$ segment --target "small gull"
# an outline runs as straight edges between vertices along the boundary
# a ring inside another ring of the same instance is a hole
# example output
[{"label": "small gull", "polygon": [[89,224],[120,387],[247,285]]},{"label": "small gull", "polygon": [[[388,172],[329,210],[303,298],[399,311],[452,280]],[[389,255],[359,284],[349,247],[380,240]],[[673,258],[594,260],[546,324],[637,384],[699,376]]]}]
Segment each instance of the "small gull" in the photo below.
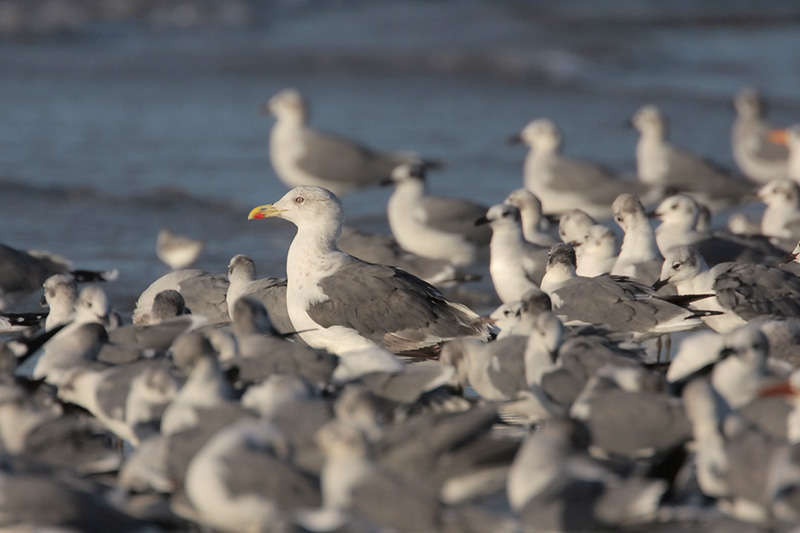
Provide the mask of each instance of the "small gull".
[{"label": "small gull", "polygon": [[44,291],[43,297],[44,301],[48,308],[48,315],[45,321],[45,328],[48,332],[60,325],[70,322],[74,318],[75,306],[78,298],[77,283],[73,277],[67,274],[55,274],[47,279],[44,283],[43,287]]},{"label": "small gull", "polygon": [[459,266],[470,264],[477,260],[490,241],[490,232],[485,228],[474,226],[473,221],[484,214],[487,208],[477,203],[465,200],[431,195],[427,193],[425,170],[423,165],[401,164],[392,171],[390,181],[396,187],[387,204],[388,221],[393,235],[402,248],[419,256],[436,259],[446,259]]},{"label": "small gull", "polygon": [[613,457],[621,456],[633,459],[666,454],[679,447],[691,438],[691,426],[680,399],[666,394],[667,382],[660,374],[646,371],[642,365],[617,366],[610,364],[597,369],[573,403],[570,412],[571,417],[584,423],[592,436],[592,446]]},{"label": "small gull", "polygon": [[787,169],[782,178],[788,178],[796,182],[800,182],[800,124],[781,130],[773,130],[770,132],[769,139],[781,145],[785,145],[788,149],[788,158]]},{"label": "small gull", "polygon": [[109,281],[115,279],[118,275],[117,270],[104,272],[84,270],[73,270],[69,261],[63,258],[47,252],[35,251],[22,251],[0,243],[0,311],[20,301],[32,293],[41,289],[42,285],[50,276],[61,273],[70,274],[79,282],[90,281]]},{"label": "small gull", "polygon": [[213,275],[198,269],[186,269],[168,273],[154,281],[141,294],[137,300],[132,319],[134,324],[148,324],[151,319],[150,314],[155,296],[163,290],[175,290],[183,296],[186,306],[194,314],[206,317],[211,324],[229,321],[229,316],[226,301],[226,295],[228,288],[228,281],[224,275]]},{"label": "small gull", "polygon": [[656,288],[671,283],[680,295],[707,294],[712,296],[702,301],[703,308],[722,313],[703,318],[710,328],[725,333],[747,323],[750,319],[764,315],[795,317],[800,316],[800,277],[778,268],[766,265],[726,262],[710,268],[700,254],[692,247],[680,246],[667,252]]},{"label": "small gull", "polygon": [[751,180],[758,183],[765,183],[775,179],[788,177],[787,161],[788,153],[787,148],[769,139],[769,134],[774,126],[765,118],[766,104],[763,97],[755,88],[744,88],[737,93],[734,100],[734,105],[737,115],[732,128],[732,150],[734,158],[741,171]]},{"label": "small gull", "polygon": [[237,380],[246,384],[257,383],[274,374],[296,374],[318,388],[325,388],[339,362],[337,357],[324,351],[313,349],[301,343],[292,342],[279,336],[272,325],[266,309],[261,302],[249,296],[238,298],[232,308],[233,316],[233,329],[238,350],[237,356],[225,363],[238,370]]},{"label": "small gull", "polygon": [[610,214],[609,207],[614,198],[626,191],[647,198],[647,202],[657,200],[657,191],[648,191],[648,186],[640,182],[622,180],[617,178],[609,171],[595,164],[567,157],[561,154],[562,142],[561,133],[556,125],[549,119],[540,118],[529,123],[513,141],[526,143],[530,148],[524,166],[524,186],[538,197],[547,213],[563,213],[577,206],[594,217],[607,218]]},{"label": "small gull", "polygon": [[784,255],[782,250],[762,236],[741,236],[720,232],[714,232],[701,228],[699,222],[701,207],[693,197],[683,194],[667,197],[650,215],[661,220],[655,231],[657,243],[662,254],[675,247],[685,245],[695,247],[711,266],[722,262],[733,261],[756,263],[773,261]]},{"label": "small gull", "polygon": [[652,187],[659,187],[668,193],[685,192],[694,196],[715,210],[738,203],[751,189],[751,185],[745,181],[735,179],[702,158],[684,149],[677,147],[668,140],[667,123],[666,119],[657,107],[650,105],[640,108],[634,115],[630,122],[640,133],[636,151],[638,179]]},{"label": "small gull", "polygon": [[205,242],[200,240],[196,240],[186,236],[177,234],[166,228],[162,228],[157,235],[156,252],[159,259],[174,271],[189,268],[196,262],[205,246]]},{"label": "small gull", "polygon": [[597,224],[596,220],[580,209],[572,209],[559,217],[558,235],[562,242],[567,243],[581,242],[587,230],[591,227]]},{"label": "small gull", "polygon": [[615,275],[626,276],[650,285],[657,280],[663,259],[657,245],[654,231],[645,212],[643,205],[636,196],[629,194],[621,194],[614,202],[612,208],[614,219],[624,232],[624,235],[619,254],[611,271]]},{"label": "small gull", "polygon": [[700,317],[707,313],[700,311],[695,311],[663,299],[651,288],[628,278],[605,275],[589,278],[577,276],[575,254],[573,248],[567,244],[558,244],[551,248],[546,272],[541,287],[552,299],[555,313],[563,317],[566,323],[572,322],[605,325],[616,331],[630,331],[640,338],[696,328],[702,324]]},{"label": "small gull", "polygon": [[504,203],[515,206],[519,209],[522,219],[522,226],[525,239],[529,242],[542,246],[551,246],[558,241],[549,233],[550,225],[549,220],[543,216],[541,201],[531,192],[523,187],[510,192],[504,201]]},{"label": "small gull", "polygon": [[295,224],[298,229],[287,256],[287,302],[290,318],[299,336],[311,346],[337,352],[373,349],[376,343],[392,353],[436,353],[442,342],[460,336],[487,337],[487,328],[477,323],[478,315],[462,305],[449,302],[433,286],[397,268],[364,262],[338,250],[335,244],[343,226],[343,214],[340,201],[332,192],[320,187],[307,186],[295,188],[274,204],[256,207],[249,214],[250,219],[281,217]]},{"label": "small gull", "polygon": [[617,259],[618,253],[618,246],[616,236],[611,229],[603,225],[597,224],[587,229],[585,235],[580,241],[571,243],[576,250],[577,264],[577,275],[587,277],[593,277],[611,272]]},{"label": "small gull", "polygon": [[222,429],[208,440],[193,458],[186,472],[185,488],[188,498],[197,511],[201,522],[215,529],[231,533],[272,530],[288,526],[286,514],[293,509],[320,506],[319,480],[303,472],[291,462],[292,449],[286,438],[278,428],[268,422],[246,418]]},{"label": "small gull", "polygon": [[490,246],[490,263],[489,268],[493,284],[498,295],[503,303],[519,300],[529,289],[536,289],[543,275],[547,259],[547,248],[525,241],[522,231],[520,211],[514,205],[498,204],[489,208],[474,224],[479,225],[488,224],[492,231]]},{"label": "small gull", "polygon": [[238,254],[230,260],[228,267],[228,274],[229,286],[226,295],[227,305],[231,320],[233,319],[233,307],[238,299],[244,296],[254,298],[263,304],[275,329],[282,334],[293,333],[294,329],[289,318],[286,303],[286,280],[281,278],[258,278],[255,263],[249,256]]},{"label": "small gull", "polygon": [[632,475],[624,477],[590,456],[587,450],[590,443],[589,435],[579,422],[567,418],[544,422],[540,428],[528,435],[513,462],[508,477],[507,490],[511,507],[521,519],[523,531],[604,531],[617,530],[626,526],[640,526],[655,521],[661,500],[669,487],[665,480]]},{"label": "small gull", "polygon": [[756,197],[767,205],[761,221],[761,233],[766,236],[794,242],[800,238],[800,185],[793,181],[786,179],[778,179],[767,183],[758,190]]},{"label": "small gull", "polygon": [[312,128],[308,125],[309,109],[305,98],[296,89],[286,89],[271,97],[263,108],[277,119],[270,133],[269,151],[272,164],[278,177],[289,187],[308,185],[322,186],[340,195],[355,189],[377,184],[388,177],[394,168],[401,163],[422,163],[415,154],[396,152],[379,152],[346,138]]}]

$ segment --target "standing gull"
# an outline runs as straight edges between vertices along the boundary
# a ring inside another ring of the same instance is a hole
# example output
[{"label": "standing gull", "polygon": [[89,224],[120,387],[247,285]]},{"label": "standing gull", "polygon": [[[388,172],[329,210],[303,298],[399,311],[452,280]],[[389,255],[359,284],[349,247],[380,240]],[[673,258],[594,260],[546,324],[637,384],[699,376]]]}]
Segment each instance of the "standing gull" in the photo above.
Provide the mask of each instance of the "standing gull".
[{"label": "standing gull", "polygon": [[403,249],[423,257],[449,260],[460,266],[472,263],[476,260],[481,250],[488,246],[492,233],[483,227],[476,227],[473,223],[477,218],[485,214],[487,208],[482,205],[462,199],[441,197],[427,194],[425,167],[420,164],[401,164],[392,171],[389,182],[394,184],[395,190],[388,202],[387,213],[390,227],[395,238]]},{"label": "standing gull", "polygon": [[70,274],[79,282],[90,281],[107,281],[115,279],[119,275],[117,271],[100,272],[85,270],[72,270],[70,261],[51,253],[31,250],[25,252],[0,243],[0,311],[20,301],[32,293],[41,289],[42,285],[50,276],[61,273]]},{"label": "standing gull", "polygon": [[558,242],[548,231],[550,227],[550,223],[546,217],[544,217],[542,210],[542,204],[539,198],[527,189],[523,188],[519,188],[511,192],[504,201],[504,203],[518,208],[522,218],[522,226],[525,239],[529,242],[543,246],[550,246]]},{"label": "standing gull", "polygon": [[800,277],[778,268],[765,265],[727,262],[719,264],[711,268],[694,248],[687,246],[679,246],[668,252],[665,258],[659,280],[655,286],[659,287],[669,283],[673,284],[679,294],[714,294],[703,302],[703,307],[723,313],[705,318],[706,323],[714,330],[725,333],[743,325],[753,318],[764,315],[795,317],[800,316]]},{"label": "standing gull", "polygon": [[488,224],[492,230],[492,237],[490,247],[490,272],[495,289],[503,304],[518,300],[530,289],[538,289],[538,284],[543,276],[547,259],[547,248],[527,242],[523,237],[520,212],[516,207],[505,204],[497,204],[488,209],[484,215],[475,221],[476,225]]},{"label": "standing gull", "polygon": [[702,158],[684,149],[677,147],[668,140],[668,129],[666,119],[657,107],[650,105],[640,108],[631,119],[632,124],[641,134],[636,148],[637,172],[640,180],[648,185],[658,187],[671,192],[687,192],[715,209],[739,202],[750,190],[750,185],[744,181],[731,178],[726,173]]},{"label": "standing gull", "polygon": [[630,277],[648,284],[655,282],[658,278],[663,259],[657,245],[655,235],[641,202],[636,196],[629,194],[622,194],[614,201],[612,208],[614,219],[624,232],[619,255],[611,271],[612,274]]},{"label": "standing gull", "polygon": [[309,112],[308,103],[296,89],[286,89],[273,96],[264,106],[264,110],[272,114],[277,119],[270,135],[269,153],[272,164],[278,177],[288,186],[312,185],[323,186],[338,194],[343,194],[355,189],[373,185],[389,177],[392,170],[401,163],[423,162],[417,157],[409,153],[376,151],[349,139],[315,129],[308,125]]},{"label": "standing gull", "polygon": [[298,229],[287,256],[287,301],[289,316],[300,337],[314,348],[325,348],[335,353],[374,348],[375,343],[394,353],[437,353],[443,341],[462,336],[487,337],[486,327],[477,324],[478,315],[462,305],[449,302],[433,286],[397,268],[364,262],[340,251],[335,244],[341,232],[344,218],[340,200],[332,193],[322,187],[302,186],[291,190],[276,203],[257,207],[249,213],[248,219],[281,217],[295,224]]},{"label": "standing gull", "polygon": [[688,330],[701,325],[700,317],[706,314],[702,311],[694,311],[662,299],[649,287],[628,278],[604,275],[588,278],[576,276],[576,260],[573,248],[567,244],[559,244],[551,247],[546,273],[542,281],[541,288],[550,295],[553,303],[553,311],[567,323],[572,322],[605,325],[616,331],[628,331],[640,338],[645,338],[671,332]]},{"label": "standing gull", "polygon": [[784,146],[771,140],[769,134],[773,127],[771,123],[765,118],[765,103],[761,94],[753,88],[744,88],[735,96],[734,105],[737,116],[732,129],[732,150],[734,158],[739,168],[750,180],[760,183],[765,183],[772,180],[787,177],[787,165],[788,151]]},{"label": "standing gull", "polygon": [[796,182],[800,182],[800,124],[796,124],[786,129],[780,130],[772,130],[769,135],[770,140],[781,145],[785,145],[788,149],[788,158],[786,170],[782,177],[787,177]]},{"label": "standing gull", "polygon": [[800,236],[800,185],[790,179],[777,179],[766,184],[757,191],[757,198],[767,205],[761,221],[761,233],[768,237],[796,241]]},{"label": "standing gull", "polygon": [[188,268],[196,262],[205,245],[205,241],[192,239],[188,237],[174,233],[169,228],[163,228],[158,232],[156,250],[159,259],[173,270],[179,270]]},{"label": "standing gull", "polygon": [[610,203],[624,191],[647,197],[647,201],[656,200],[655,194],[650,198],[647,185],[634,181],[627,181],[618,179],[605,169],[595,164],[567,157],[561,154],[562,142],[561,132],[551,120],[542,118],[530,122],[512,141],[525,143],[531,148],[524,165],[524,183],[526,188],[540,198],[546,213],[560,213],[565,212],[577,206],[592,216],[606,219],[610,214]]}]

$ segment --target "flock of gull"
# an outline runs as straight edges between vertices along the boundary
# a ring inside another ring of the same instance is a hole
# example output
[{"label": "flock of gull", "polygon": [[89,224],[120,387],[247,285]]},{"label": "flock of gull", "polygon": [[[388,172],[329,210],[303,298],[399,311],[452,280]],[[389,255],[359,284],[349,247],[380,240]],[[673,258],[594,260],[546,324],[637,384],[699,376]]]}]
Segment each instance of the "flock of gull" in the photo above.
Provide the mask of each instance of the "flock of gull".
[{"label": "flock of gull", "polygon": [[[777,129],[767,121],[762,96],[751,88],[736,94],[731,147],[741,175],[734,175],[668,140],[667,120],[655,105],[642,107],[630,119],[638,132],[636,180],[564,154],[560,130],[550,119],[536,118],[510,140],[528,145],[521,186],[497,206],[428,194],[427,175],[442,164],[410,153],[384,152],[310,126],[308,103],[298,91],[289,88],[272,97],[263,108],[275,117],[268,150],[276,174],[291,190],[273,203],[252,208],[248,219],[285,218],[297,227],[286,257],[286,278],[258,277],[254,260],[242,254],[232,257],[226,275],[191,268],[204,244],[165,230],[158,235],[157,256],[173,270],[144,289],[133,310],[116,310],[102,287],[118,273],[75,270],[64,258],[0,246],[0,322],[4,329],[0,355],[0,526],[5,531],[395,531],[430,532],[671,531],[800,531],[800,177],[800,128]],[[394,187],[386,210],[392,236],[366,234],[345,225],[340,196],[380,184]],[[474,282],[478,265],[487,266],[499,307],[482,316],[457,301],[460,288]],[[751,219],[744,207],[756,201],[766,205],[760,221]],[[27,296],[41,296],[46,309],[25,308]]]}]

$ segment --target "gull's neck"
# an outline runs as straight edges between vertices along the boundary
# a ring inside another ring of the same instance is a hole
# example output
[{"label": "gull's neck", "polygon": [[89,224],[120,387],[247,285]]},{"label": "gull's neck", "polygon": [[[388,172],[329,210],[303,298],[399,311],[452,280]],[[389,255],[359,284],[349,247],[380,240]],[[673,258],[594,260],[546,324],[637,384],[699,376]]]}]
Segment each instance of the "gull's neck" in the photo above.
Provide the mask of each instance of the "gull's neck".
[{"label": "gull's neck", "polygon": [[542,290],[550,294],[554,291],[559,289],[564,283],[570,279],[577,277],[575,266],[560,264],[552,264],[554,265],[549,265],[540,285]]},{"label": "gull's neck", "polygon": [[619,255],[618,261],[627,262],[642,262],[662,258],[657,246],[654,232],[645,218],[635,218],[631,222],[625,232]]}]

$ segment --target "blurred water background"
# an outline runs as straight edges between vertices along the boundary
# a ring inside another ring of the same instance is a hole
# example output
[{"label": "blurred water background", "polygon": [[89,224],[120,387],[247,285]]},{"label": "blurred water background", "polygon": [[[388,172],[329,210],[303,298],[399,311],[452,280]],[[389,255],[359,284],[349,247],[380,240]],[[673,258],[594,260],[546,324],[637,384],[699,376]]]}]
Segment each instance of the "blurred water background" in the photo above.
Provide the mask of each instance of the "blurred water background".
[{"label": "blurred water background", "polygon": [[[633,174],[636,135],[624,123],[641,104],[659,104],[670,119],[672,139],[734,169],[730,148],[731,98],[743,86],[756,86],[769,98],[771,119],[782,125],[800,121],[800,10],[797,1],[663,1],[343,0],[202,1],[144,0],[0,0],[0,242],[19,248],[48,250],[64,255],[81,268],[120,269],[120,279],[107,287],[118,308],[129,313],[137,295],[167,269],[155,256],[156,234],[162,226],[208,242],[198,267],[222,274],[233,254],[246,253],[255,259],[261,275],[284,276],[284,259],[294,228],[280,221],[248,222],[246,216],[251,207],[278,199],[287,189],[275,176],[268,159],[267,142],[272,119],[257,112],[264,100],[285,87],[297,87],[311,100],[313,125],[363,140],[378,148],[411,150],[446,162],[446,169],[430,176],[432,191],[495,204],[520,185],[524,148],[506,146],[506,139],[535,117],[550,116],[563,129],[566,153],[600,162],[625,174]],[[378,189],[351,195],[344,200],[349,224],[371,231],[389,232],[384,213],[390,190]]]}]

